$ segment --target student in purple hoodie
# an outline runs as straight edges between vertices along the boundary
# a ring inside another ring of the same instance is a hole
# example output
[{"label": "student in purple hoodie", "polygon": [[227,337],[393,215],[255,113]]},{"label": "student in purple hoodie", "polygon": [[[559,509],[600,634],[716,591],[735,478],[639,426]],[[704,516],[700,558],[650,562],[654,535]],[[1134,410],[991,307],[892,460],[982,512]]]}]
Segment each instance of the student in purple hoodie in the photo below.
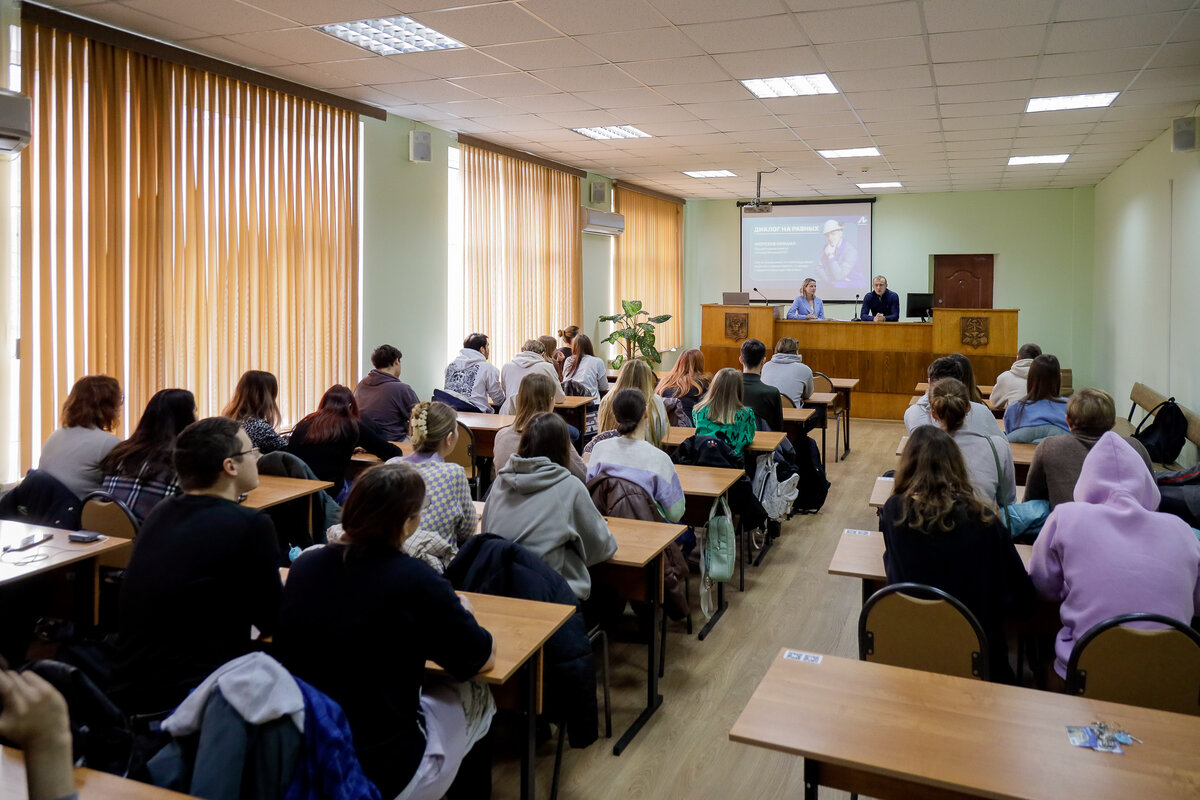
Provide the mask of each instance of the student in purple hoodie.
[{"label": "student in purple hoodie", "polygon": [[362,418],[374,427],[384,440],[391,442],[407,442],[409,421],[413,409],[420,401],[414,390],[400,379],[402,352],[388,343],[374,349],[371,358],[374,369],[360,381],[353,393]]},{"label": "student in purple hoodie", "polygon": [[1065,680],[1066,665],[1076,641],[1094,626],[1117,615],[1142,612],[1159,614],[1187,623],[1200,611],[1200,542],[1183,519],[1156,511],[1161,495],[1141,456],[1119,436],[1107,431],[1086,456],[1074,492],[1074,501],[1058,505],[1048,518],[1034,546],[1030,575],[1041,597],[1061,603],[1062,628],[1057,635],[1054,671]]}]

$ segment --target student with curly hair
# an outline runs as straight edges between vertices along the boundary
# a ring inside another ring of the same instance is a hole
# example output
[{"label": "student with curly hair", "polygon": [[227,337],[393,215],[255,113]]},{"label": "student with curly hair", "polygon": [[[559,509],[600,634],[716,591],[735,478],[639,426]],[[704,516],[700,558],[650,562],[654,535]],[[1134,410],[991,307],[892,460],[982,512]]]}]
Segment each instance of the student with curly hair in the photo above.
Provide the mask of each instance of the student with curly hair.
[{"label": "student with curly hair", "polygon": [[414,465],[425,481],[426,489],[426,502],[421,511],[420,530],[437,532],[450,546],[451,555],[476,529],[477,517],[464,468],[458,464],[445,462],[457,445],[459,438],[456,412],[444,403],[422,401],[414,408],[411,416],[409,430],[415,453],[402,459],[392,459],[391,464],[401,460]]}]

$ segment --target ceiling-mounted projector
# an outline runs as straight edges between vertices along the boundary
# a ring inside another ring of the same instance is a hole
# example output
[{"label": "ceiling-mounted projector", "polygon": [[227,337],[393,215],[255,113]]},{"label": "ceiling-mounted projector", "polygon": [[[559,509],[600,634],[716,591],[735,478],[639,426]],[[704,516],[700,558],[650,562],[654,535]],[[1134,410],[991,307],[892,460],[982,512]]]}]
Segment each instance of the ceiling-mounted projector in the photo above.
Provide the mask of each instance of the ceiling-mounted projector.
[{"label": "ceiling-mounted projector", "polygon": [[743,213],[748,214],[767,214],[772,212],[774,206],[770,203],[761,203],[757,201],[754,201],[743,206]]}]

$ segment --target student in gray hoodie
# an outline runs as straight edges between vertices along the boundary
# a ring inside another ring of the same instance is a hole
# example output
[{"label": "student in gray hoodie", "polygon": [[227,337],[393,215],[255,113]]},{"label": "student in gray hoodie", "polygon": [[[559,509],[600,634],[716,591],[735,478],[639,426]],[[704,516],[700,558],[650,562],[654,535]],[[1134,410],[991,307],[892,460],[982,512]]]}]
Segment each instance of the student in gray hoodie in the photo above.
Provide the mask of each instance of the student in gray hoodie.
[{"label": "student in gray hoodie", "polygon": [[790,398],[798,409],[803,403],[814,391],[813,370],[802,362],[802,356],[798,354],[798,341],[790,337],[783,337],[776,343],[774,353],[769,361],[762,366],[761,381],[778,389],[780,393]]},{"label": "student in gray hoodie", "polygon": [[563,576],[577,598],[582,601],[591,595],[591,586],[588,567],[606,561],[616,553],[617,544],[604,519],[594,505],[586,487],[569,469],[570,443],[566,424],[555,413],[543,413],[534,417],[524,428],[517,452],[500,471],[487,499],[482,516],[482,531],[495,534],[526,547]]},{"label": "student in gray hoodie", "polygon": [[500,410],[502,414],[515,414],[515,399],[521,382],[526,375],[538,372],[548,375],[556,384],[555,403],[561,402],[566,398],[554,366],[544,358],[544,347],[540,341],[532,338],[523,344],[522,351],[516,354],[511,361],[505,364],[501,370],[501,382],[506,398]]}]

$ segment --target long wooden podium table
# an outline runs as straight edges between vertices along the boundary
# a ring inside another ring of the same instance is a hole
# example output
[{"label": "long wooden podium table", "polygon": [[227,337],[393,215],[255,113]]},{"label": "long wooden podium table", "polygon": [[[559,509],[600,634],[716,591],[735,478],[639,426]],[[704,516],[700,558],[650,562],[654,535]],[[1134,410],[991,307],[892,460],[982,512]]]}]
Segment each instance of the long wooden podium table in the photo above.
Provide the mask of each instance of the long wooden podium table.
[{"label": "long wooden podium table", "polygon": [[902,419],[916,383],[926,380],[928,366],[935,358],[959,351],[971,360],[978,383],[992,383],[997,375],[1008,369],[1017,356],[1017,309],[934,309],[933,322],[893,322],[798,321],[775,318],[773,306],[737,306],[702,304],[701,346],[709,372],[725,367],[739,368],[738,357],[742,341],[753,337],[765,342],[770,353],[776,341],[784,336],[797,339],[803,360],[814,370],[832,376],[848,376],[861,379],[854,391],[855,416],[861,418]]}]

